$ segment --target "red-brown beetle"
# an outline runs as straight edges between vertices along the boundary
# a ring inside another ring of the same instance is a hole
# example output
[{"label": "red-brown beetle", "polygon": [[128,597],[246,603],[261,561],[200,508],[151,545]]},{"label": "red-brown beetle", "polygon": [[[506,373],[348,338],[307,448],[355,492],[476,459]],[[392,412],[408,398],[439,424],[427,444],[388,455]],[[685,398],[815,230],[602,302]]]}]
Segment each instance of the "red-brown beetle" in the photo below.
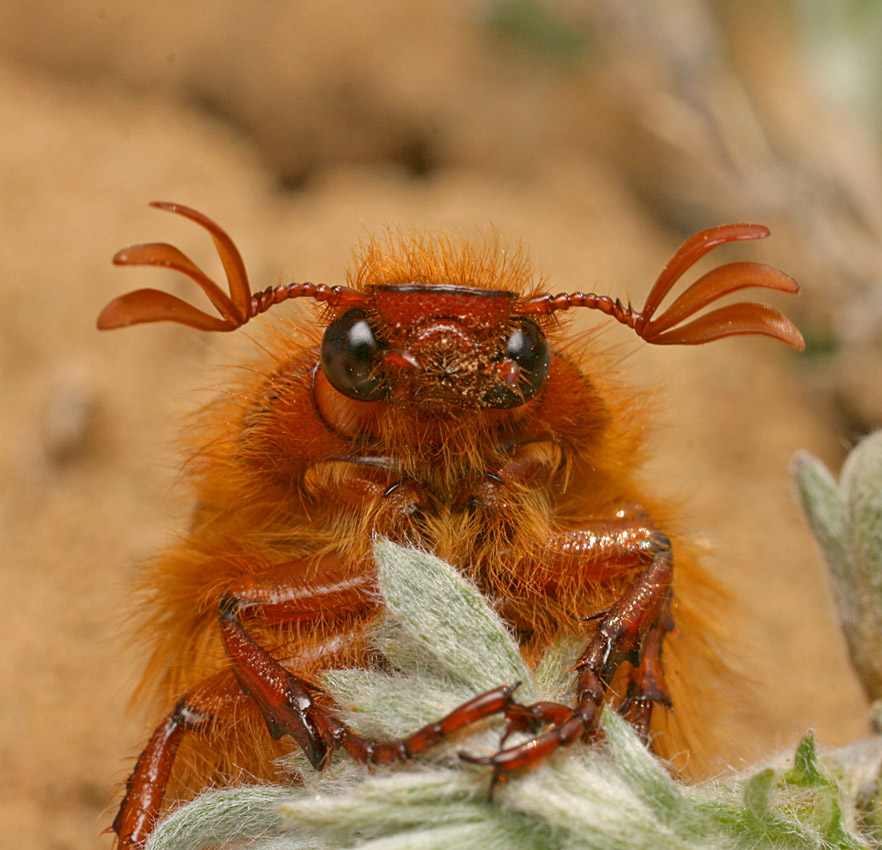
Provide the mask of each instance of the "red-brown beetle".
[{"label": "red-brown beetle", "polygon": [[[176,321],[203,331],[231,331],[290,298],[309,298],[323,305],[321,338],[302,323],[285,331],[237,389],[204,410],[188,471],[197,502],[188,536],[147,566],[142,582],[146,598],[143,632],[153,648],[140,693],[157,695],[162,718],[137,760],[113,827],[123,848],[141,847],[167,796],[190,796],[205,787],[274,774],[274,760],[296,741],[317,769],[336,746],[363,762],[386,763],[410,758],[474,721],[498,712],[534,738],[477,761],[492,766],[494,781],[595,730],[599,708],[609,699],[647,736],[659,726],[655,703],[680,705],[690,665],[706,656],[702,618],[689,593],[708,584],[687,543],[672,532],[671,510],[636,483],[639,436],[644,424],[640,404],[611,385],[602,355],[566,345],[560,313],[580,306],[603,311],[653,344],[699,344],[738,334],[764,334],[801,350],[803,338],[782,314],[763,304],[737,303],[692,316],[725,294],[751,286],[796,293],[797,283],[775,268],[751,262],[730,262],[703,275],[659,314],[659,305],[684,272],[718,244],[767,237],[762,226],[741,224],[708,229],[688,239],[664,268],[640,312],[602,295],[536,293],[524,259],[446,237],[405,236],[367,247],[344,286],[294,282],[252,295],[242,258],[227,233],[202,214],[178,204],[156,203],[203,226],[214,239],[230,284],[228,295],[178,249],[166,244],[135,245],[116,254],[116,264],[164,266],[186,274],[202,288],[220,315],[213,316],[159,290],[141,289],[110,302],[97,320],[101,330],[154,321]],[[370,545],[377,534],[428,549],[461,568],[498,606],[530,659],[562,635],[585,635],[572,704],[519,705],[506,682],[397,742],[368,740],[341,722],[318,682],[322,669],[372,663],[365,630],[378,613]],[[662,754],[684,744],[662,734],[653,743]],[[662,655],[682,669],[664,681]],[[667,638],[676,622],[679,641]]]}]

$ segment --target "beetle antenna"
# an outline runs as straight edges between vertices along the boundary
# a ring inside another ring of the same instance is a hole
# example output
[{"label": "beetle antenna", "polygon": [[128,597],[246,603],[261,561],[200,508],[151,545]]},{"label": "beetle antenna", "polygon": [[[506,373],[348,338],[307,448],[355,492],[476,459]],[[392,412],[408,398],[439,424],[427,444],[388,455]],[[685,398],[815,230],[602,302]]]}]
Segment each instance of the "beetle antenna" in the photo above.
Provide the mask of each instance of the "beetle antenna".
[{"label": "beetle antenna", "polygon": [[631,328],[642,338],[651,344],[700,344],[735,335],[756,334],[769,336],[802,351],[805,346],[801,333],[783,314],[768,305],[754,302],[740,302],[715,309],[683,325],[683,321],[723,296],[745,288],[760,287],[795,295],[799,288],[795,280],[772,266],[750,262],[734,262],[717,267],[696,280],[657,318],[653,317],[661,303],[684,273],[713,248],[729,242],[767,238],[770,232],[765,226],[749,224],[734,224],[720,226],[699,232],[685,241],[664,268],[651,289],[641,311],[605,296],[578,292],[535,296],[524,304],[522,312],[546,315],[576,307],[597,309]]},{"label": "beetle antenna", "polygon": [[131,246],[118,252],[113,259],[115,265],[161,266],[183,273],[199,285],[221,316],[211,315],[168,293],[153,289],[140,289],[118,297],[105,306],[98,318],[97,325],[102,331],[135,324],[162,321],[176,322],[204,331],[233,331],[278,303],[294,298],[308,297],[333,306],[357,306],[363,303],[364,295],[347,287],[308,283],[294,283],[268,288],[252,296],[244,262],[232,239],[221,227],[202,213],[180,204],[154,201],[151,206],[181,215],[197,223],[210,233],[225,270],[229,292],[229,296],[201,269],[177,248],[165,243],[148,243]]}]

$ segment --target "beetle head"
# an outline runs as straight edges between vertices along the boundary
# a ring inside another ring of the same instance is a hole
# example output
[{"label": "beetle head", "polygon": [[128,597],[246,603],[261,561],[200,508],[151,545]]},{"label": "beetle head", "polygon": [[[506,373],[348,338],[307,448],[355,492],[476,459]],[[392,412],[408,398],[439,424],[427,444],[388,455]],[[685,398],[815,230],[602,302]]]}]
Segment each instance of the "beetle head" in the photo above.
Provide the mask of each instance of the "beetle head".
[{"label": "beetle head", "polygon": [[414,407],[428,413],[451,413],[458,410],[517,407],[535,396],[543,384],[550,365],[550,349],[537,323],[516,314],[517,292],[447,284],[411,282],[370,286],[365,293],[363,306],[349,308],[334,319],[326,329],[321,348],[321,367],[333,386],[347,396],[366,401],[385,401]]}]

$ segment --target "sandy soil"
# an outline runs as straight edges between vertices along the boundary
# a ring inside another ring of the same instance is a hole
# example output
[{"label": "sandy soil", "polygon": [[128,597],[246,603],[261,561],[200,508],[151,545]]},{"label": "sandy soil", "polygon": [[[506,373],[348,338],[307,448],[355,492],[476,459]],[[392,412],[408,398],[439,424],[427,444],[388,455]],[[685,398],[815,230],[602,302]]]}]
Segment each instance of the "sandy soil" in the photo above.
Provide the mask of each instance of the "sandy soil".
[{"label": "sandy soil", "polygon": [[[157,272],[113,269],[108,260],[119,247],[138,241],[169,240],[215,270],[210,244],[192,225],[147,208],[148,199],[176,200],[206,211],[236,236],[257,287],[293,278],[337,282],[357,240],[392,223],[474,232],[491,223],[506,240],[523,242],[553,290],[595,288],[639,300],[681,236],[665,226],[610,153],[602,130],[588,130],[583,119],[599,84],[547,60],[523,59],[516,42],[499,40],[478,22],[479,5],[381,3],[369,17],[330,26],[319,3],[296,4],[297,14],[259,3],[245,22],[233,2],[214,4],[214,24],[206,29],[197,12],[83,4],[7,5],[0,33],[0,369],[5,403],[0,410],[0,521],[5,624],[0,639],[0,763],[0,831],[7,846],[76,849],[96,846],[113,784],[125,777],[145,720],[125,707],[138,661],[126,646],[126,589],[140,562],[185,523],[187,494],[176,487],[175,437],[182,415],[204,401],[248,343],[228,337],[213,339],[168,324],[103,335],[94,331],[94,317],[110,297],[143,284],[189,294],[185,283]],[[844,441],[811,394],[811,365],[763,340],[729,341],[703,350],[649,350],[628,340],[623,368],[633,379],[663,391],[650,470],[658,488],[682,499],[691,524],[713,549],[708,561],[738,595],[756,651],[744,661],[760,688],[733,710],[734,760],[791,743],[811,725],[826,745],[848,742],[865,731],[865,706],[836,629],[821,562],[795,504],[787,463],[801,447],[837,464]],[[749,254],[774,263],[799,256],[799,247],[777,237]]]}]

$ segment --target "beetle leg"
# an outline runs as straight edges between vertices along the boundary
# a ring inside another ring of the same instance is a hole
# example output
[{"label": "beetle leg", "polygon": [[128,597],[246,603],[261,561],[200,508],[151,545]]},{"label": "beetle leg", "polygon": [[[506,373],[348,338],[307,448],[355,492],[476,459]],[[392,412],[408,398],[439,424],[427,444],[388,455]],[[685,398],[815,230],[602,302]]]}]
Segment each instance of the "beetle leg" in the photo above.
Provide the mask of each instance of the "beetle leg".
[{"label": "beetle leg", "polygon": [[408,532],[424,513],[432,507],[433,499],[426,487],[407,477],[387,458],[352,457],[331,459],[313,464],[306,473],[304,487],[315,499],[342,503],[363,515],[367,509],[371,511],[373,533],[398,540],[406,540]]},{"label": "beetle leg", "polygon": [[126,790],[111,828],[116,833],[120,850],[132,850],[143,846],[155,823],[178,748],[185,733],[201,730],[218,717],[229,712],[235,704],[244,702],[246,698],[227,670],[202,682],[185,695],[166,718],[156,728],[138,759],[134,769],[126,783]]},{"label": "beetle leg", "polygon": [[[653,700],[649,690],[653,683],[661,687],[660,664],[661,640],[669,625],[668,612],[671,594],[672,562],[670,543],[664,535],[647,526],[638,529],[631,522],[634,539],[641,540],[650,532],[652,559],[630,587],[602,617],[591,639],[573,667],[577,671],[575,706],[564,714],[556,704],[512,708],[507,713],[511,722],[523,724],[523,717],[532,715],[536,723],[550,722],[551,729],[521,744],[501,750],[490,756],[480,757],[462,754],[465,761],[494,767],[490,789],[512,772],[536,764],[556,750],[596,731],[602,705],[613,677],[624,662],[630,662],[634,670],[633,679],[643,702],[649,707],[638,712],[638,720],[648,728],[650,712]],[[607,539],[607,547],[612,554],[619,550]],[[598,560],[603,561],[600,549],[595,549]],[[589,531],[598,538],[599,527]]]},{"label": "beetle leg", "polygon": [[517,446],[503,446],[499,448],[510,456],[499,468],[469,477],[464,477],[457,492],[451,502],[453,512],[483,509],[497,514],[505,512],[510,497],[506,490],[513,485],[524,487],[541,487],[548,486],[562,464],[563,454],[559,446],[549,440],[540,440]]},{"label": "beetle leg", "polygon": [[403,738],[385,741],[373,739],[357,733],[316,700],[319,691],[286,668],[255,641],[241,621],[242,600],[228,593],[219,606],[221,634],[233,667],[233,671],[242,688],[260,708],[271,734],[275,739],[287,734],[298,743],[313,766],[321,769],[332,748],[340,746],[356,761],[372,764],[386,764],[405,760],[430,748],[446,737],[484,718],[508,709],[517,684],[499,687],[480,695],[458,707],[442,718]]},{"label": "beetle leg", "polygon": [[662,646],[665,635],[673,629],[673,621],[668,611],[651,630],[646,639],[640,664],[628,671],[626,698],[616,707],[623,716],[628,716],[631,724],[646,744],[650,742],[650,731],[649,727],[653,706],[659,704],[671,710],[672,704],[665,685],[662,658]]},{"label": "beetle leg", "polygon": [[591,640],[575,665],[578,672],[577,699],[581,699],[582,692],[593,691],[595,678],[607,686],[620,665],[627,660],[635,666],[640,665],[647,636],[665,612],[669,604],[673,566],[669,539],[655,530],[652,539],[652,547],[655,551],[651,562],[625,594],[618,600],[601,620]]},{"label": "beetle leg", "polygon": [[519,732],[537,733],[543,726],[560,724],[569,717],[572,712],[572,707],[563,704],[547,701],[543,701],[528,705],[524,705],[514,702],[505,712],[507,724],[499,744],[504,744],[510,735]]},{"label": "beetle leg", "polygon": [[[158,725],[140,756],[126,784],[126,791],[112,827],[117,834],[120,848],[127,850],[141,847],[148,837],[159,812],[178,748],[185,733],[206,731],[216,721],[225,721],[241,706],[250,702],[230,670],[225,670],[195,685],[178,703],[172,712]],[[261,599],[267,620],[274,622],[309,622],[318,619],[345,619],[371,609],[370,597],[374,580],[370,574],[347,575],[330,558],[321,565],[321,581],[311,581],[308,566],[298,560],[278,565],[240,582],[238,588],[243,605],[248,605],[252,596]]]}]

